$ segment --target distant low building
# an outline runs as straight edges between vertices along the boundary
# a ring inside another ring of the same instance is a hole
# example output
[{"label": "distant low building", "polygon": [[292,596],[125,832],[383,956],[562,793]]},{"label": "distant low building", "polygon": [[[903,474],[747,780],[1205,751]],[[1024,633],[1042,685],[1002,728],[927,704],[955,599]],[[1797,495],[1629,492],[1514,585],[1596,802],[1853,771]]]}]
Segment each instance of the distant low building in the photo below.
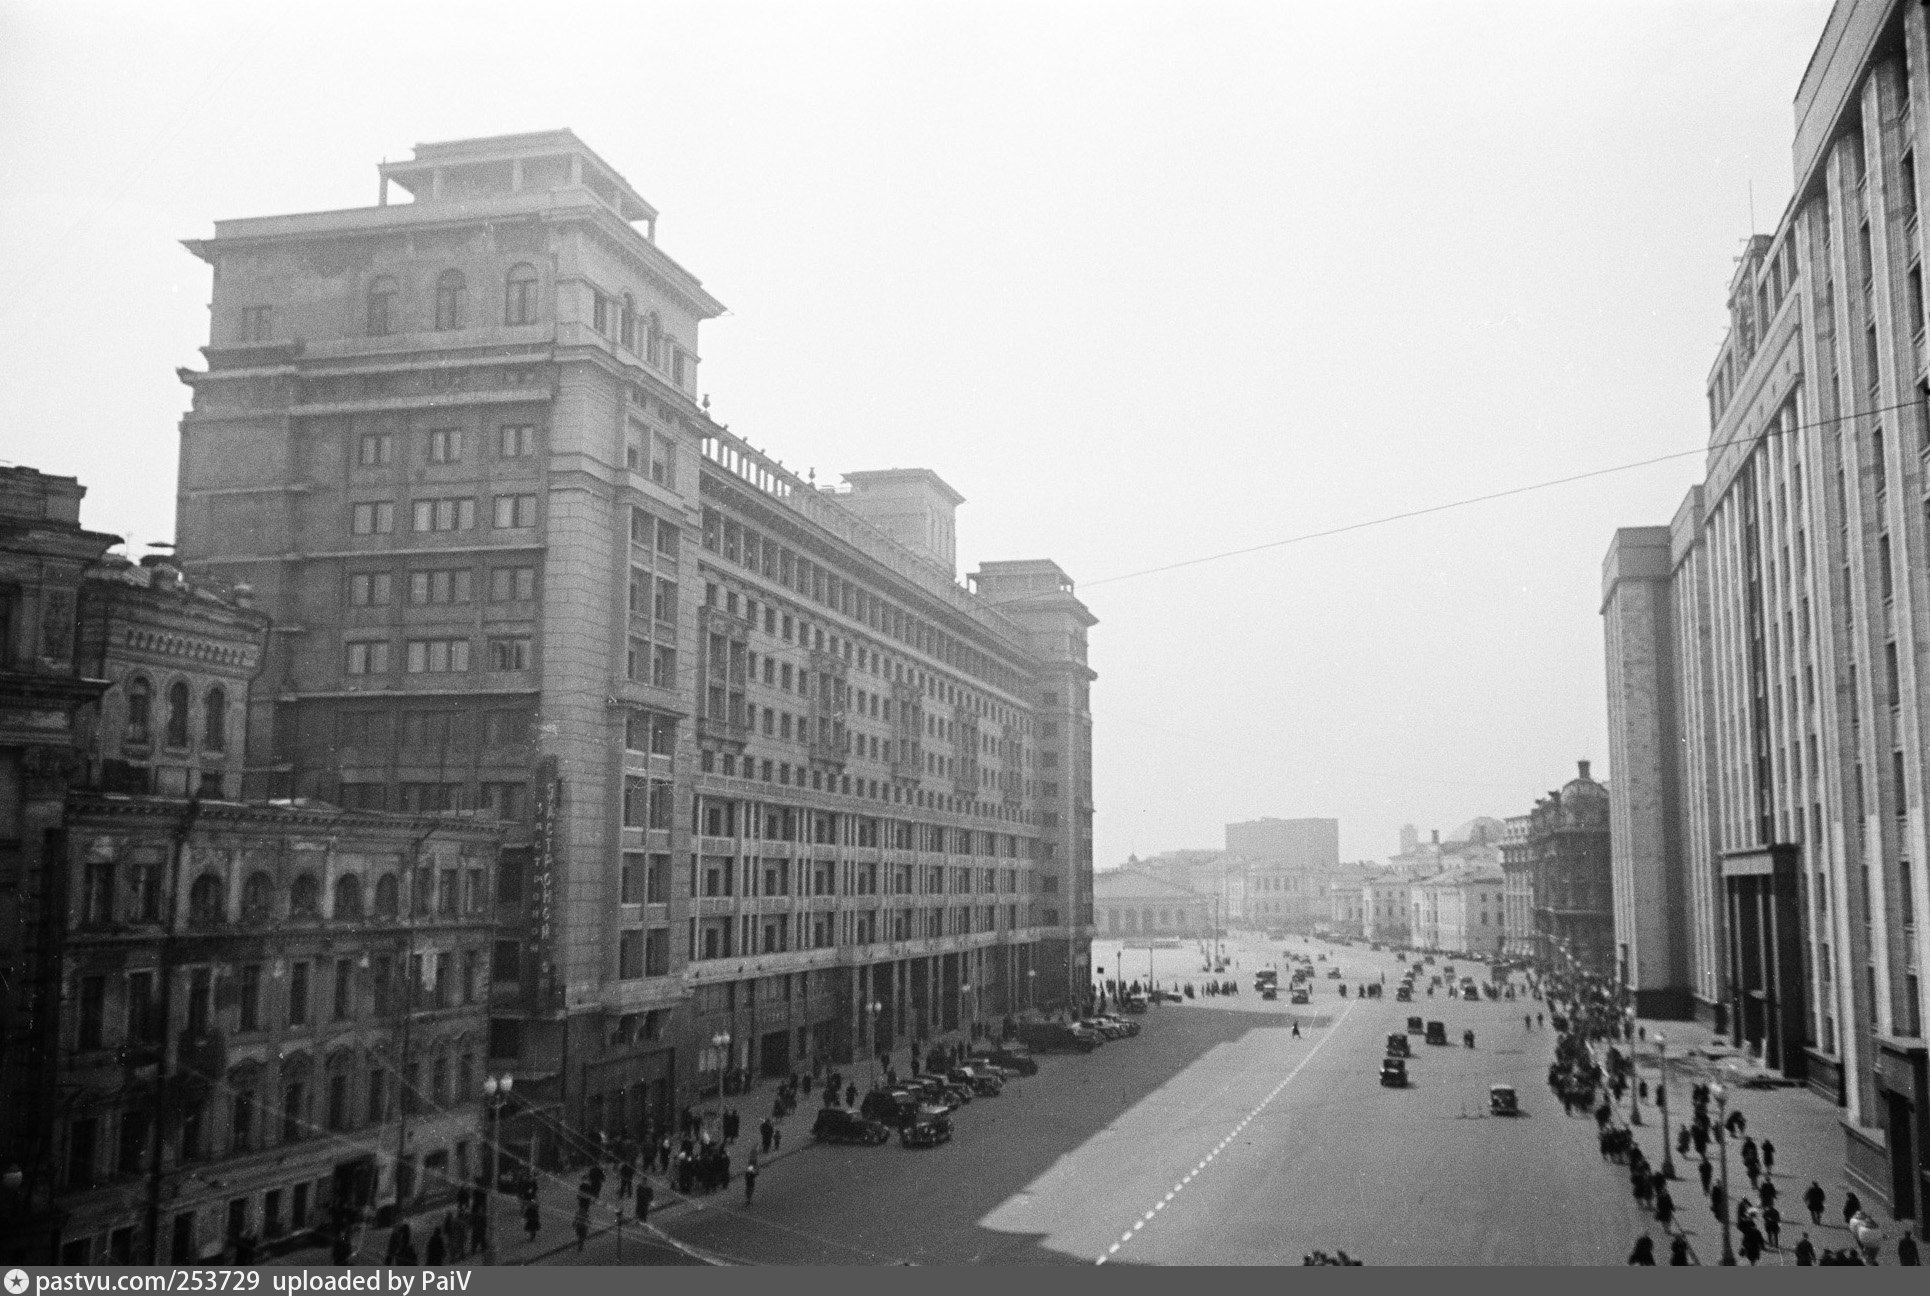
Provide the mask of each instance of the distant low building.
[{"label": "distant low building", "polygon": [[1168,938],[1201,938],[1213,935],[1212,898],[1145,872],[1129,869],[1094,873],[1095,917],[1099,939]]}]

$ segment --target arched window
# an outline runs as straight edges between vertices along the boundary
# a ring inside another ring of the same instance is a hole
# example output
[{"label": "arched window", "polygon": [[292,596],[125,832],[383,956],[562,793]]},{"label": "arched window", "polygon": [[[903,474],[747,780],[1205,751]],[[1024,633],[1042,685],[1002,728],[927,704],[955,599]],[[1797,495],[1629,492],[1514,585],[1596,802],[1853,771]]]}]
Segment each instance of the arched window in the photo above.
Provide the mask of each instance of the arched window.
[{"label": "arched window", "polygon": [[196,878],[190,889],[189,902],[189,922],[195,926],[209,926],[219,924],[225,920],[225,889],[221,878],[213,873],[205,873]]},{"label": "arched window", "polygon": [[224,689],[216,685],[208,691],[205,701],[204,749],[213,752],[223,752],[226,747],[227,701]]},{"label": "arched window", "polygon": [[619,339],[623,348],[632,352],[636,352],[637,334],[637,316],[633,297],[626,292],[622,299],[622,303],[619,328]]},{"label": "arched window", "polygon": [[231,1069],[228,1074],[227,1086],[231,1099],[230,1150],[237,1153],[254,1151],[261,1139],[259,1097],[261,1073],[258,1063],[248,1062]]},{"label": "arched window", "polygon": [[384,336],[394,332],[397,324],[394,307],[398,293],[397,283],[391,276],[381,276],[374,280],[369,288],[367,304],[367,335],[372,336]]},{"label": "arched window", "polygon": [[391,872],[382,874],[377,881],[374,892],[374,915],[379,918],[392,919],[399,915],[399,887],[396,875]]},{"label": "arched window", "polygon": [[151,740],[151,685],[145,677],[135,676],[129,681],[127,699],[127,720],[124,741],[130,744],[148,744]]},{"label": "arched window", "polygon": [[438,277],[436,291],[435,329],[442,331],[462,328],[466,291],[466,281],[461,272],[452,269],[445,271]]},{"label": "arched window", "polygon": [[249,922],[262,922],[272,918],[272,880],[266,872],[256,871],[245,880],[242,895],[242,919]]},{"label": "arched window", "polygon": [[357,874],[342,874],[335,886],[333,916],[338,921],[360,919],[363,915],[363,901],[361,880]]},{"label": "arched window", "polygon": [[651,365],[662,366],[662,349],[663,341],[660,317],[653,311],[648,318],[646,346],[646,359]]},{"label": "arched window", "polygon": [[527,264],[520,264],[509,270],[506,285],[505,323],[509,325],[535,324],[537,317],[538,276],[534,268]]},{"label": "arched window", "polygon": [[169,687],[167,698],[168,708],[166,727],[166,744],[173,747],[186,747],[189,740],[189,688],[185,682],[178,681]]},{"label": "arched window", "polygon": [[296,877],[290,889],[290,917],[297,919],[312,919],[320,916],[320,906],[321,890],[319,882],[313,873],[303,872]]}]

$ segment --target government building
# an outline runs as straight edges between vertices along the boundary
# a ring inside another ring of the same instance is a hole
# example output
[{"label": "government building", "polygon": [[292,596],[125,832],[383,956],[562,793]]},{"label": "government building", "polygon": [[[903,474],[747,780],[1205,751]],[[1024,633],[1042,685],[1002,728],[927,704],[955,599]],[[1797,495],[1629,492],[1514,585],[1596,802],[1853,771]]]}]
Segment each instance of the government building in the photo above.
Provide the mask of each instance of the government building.
[{"label": "government building", "polygon": [[381,164],[377,206],[226,221],[186,246],[212,268],[211,335],[181,430],[178,555],[188,571],[249,585],[274,627],[248,712],[248,793],[379,812],[483,811],[509,826],[497,885],[486,1060],[578,1136],[636,1134],[703,1094],[1082,997],[1090,976],[1092,834],[1090,614],[1051,560],[987,562],[960,583],[954,546],[955,490],[923,468],[855,472],[822,487],[709,417],[699,389],[699,327],[724,307],[656,243],[656,209],[568,130],[420,145],[410,159]]},{"label": "government building", "polygon": [[1709,1021],[1769,1068],[1808,1084],[1841,1105],[1848,1176],[1896,1218],[1923,1220],[1930,1151],[1930,1085],[1925,1066],[1926,859],[1926,725],[1930,720],[1930,373],[1926,369],[1921,147],[1930,147],[1930,9],[1900,0],[1841,0],[1833,9],[1795,97],[1793,198],[1773,229],[1745,241],[1728,286],[1729,331],[1709,370],[1707,471],[1666,524],[1618,530],[1604,564],[1603,594],[1613,786],[1614,964],[1639,1006]]}]

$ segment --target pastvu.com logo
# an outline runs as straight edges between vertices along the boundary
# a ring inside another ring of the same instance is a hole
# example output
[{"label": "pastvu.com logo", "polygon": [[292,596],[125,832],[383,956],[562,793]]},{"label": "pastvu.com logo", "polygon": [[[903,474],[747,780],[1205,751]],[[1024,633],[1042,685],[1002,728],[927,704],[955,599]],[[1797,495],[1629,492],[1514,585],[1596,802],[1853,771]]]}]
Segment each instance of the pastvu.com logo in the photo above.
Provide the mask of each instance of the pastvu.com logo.
[{"label": "pastvu.com logo", "polygon": [[30,1281],[27,1273],[19,1268],[14,1268],[7,1271],[4,1278],[5,1290],[12,1296],[21,1296],[27,1290]]}]

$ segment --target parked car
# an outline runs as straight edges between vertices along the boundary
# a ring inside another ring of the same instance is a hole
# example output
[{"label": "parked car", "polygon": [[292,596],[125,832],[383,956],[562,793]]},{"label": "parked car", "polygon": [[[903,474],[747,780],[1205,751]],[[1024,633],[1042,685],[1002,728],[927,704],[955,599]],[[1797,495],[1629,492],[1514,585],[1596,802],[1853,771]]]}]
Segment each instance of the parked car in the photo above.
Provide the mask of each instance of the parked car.
[{"label": "parked car", "polygon": [[1030,1054],[1009,1048],[1001,1048],[988,1053],[972,1055],[975,1057],[986,1057],[994,1064],[1023,1076],[1032,1076],[1038,1073],[1038,1063]]},{"label": "parked car", "polygon": [[1122,1029],[1126,1037],[1138,1036],[1142,1029],[1141,1024],[1128,1018],[1114,1014],[1097,1014],[1098,1020],[1109,1022]]},{"label": "parked car", "polygon": [[1019,1038],[1030,1048],[1041,1052],[1058,1051],[1091,1052],[1099,1043],[1101,1038],[1090,1032],[1084,1032],[1063,1023],[1049,1022],[1021,1022],[1018,1026]]},{"label": "parked car", "polygon": [[819,1110],[812,1129],[812,1137],[820,1141],[877,1145],[888,1142],[891,1131],[880,1121],[838,1107],[826,1107]]},{"label": "parked car", "polygon": [[1277,1001],[1278,997],[1278,987],[1270,982],[1261,987],[1261,998],[1266,1001]]},{"label": "parked car", "polygon": [[952,1124],[947,1116],[940,1114],[921,1118],[900,1128],[901,1145],[906,1148],[934,1146],[952,1139]]},{"label": "parked car", "polygon": [[902,1129],[906,1125],[920,1119],[945,1115],[945,1108],[925,1101],[920,1093],[904,1088],[892,1090],[876,1090],[866,1095],[860,1106],[860,1114],[890,1127]]},{"label": "parked car", "polygon": [[1105,1019],[1093,1017],[1079,1019],[1078,1026],[1097,1032],[1109,1040],[1124,1038],[1127,1033],[1123,1027]]},{"label": "parked car", "polygon": [[1386,1045],[1386,1054],[1391,1057],[1400,1057],[1405,1058],[1411,1056],[1411,1045],[1405,1033],[1392,1033],[1387,1036]]},{"label": "parked car", "polygon": [[1406,1020],[1405,1030],[1411,1034],[1423,1033],[1424,1028],[1423,1019],[1418,1016],[1409,1016]]},{"label": "parked car", "polygon": [[1425,1040],[1430,1045],[1440,1045],[1444,1046],[1448,1044],[1444,1022],[1436,1020],[1427,1022]]},{"label": "parked car", "polygon": [[1405,1060],[1398,1057],[1387,1057],[1382,1060],[1380,1075],[1380,1084],[1385,1087],[1406,1087],[1408,1080]]},{"label": "parked car", "polygon": [[920,1075],[907,1080],[904,1085],[918,1096],[921,1102],[948,1112],[964,1104],[951,1087],[934,1076]]},{"label": "parked car", "polygon": [[1342,979],[1343,975],[1339,968],[1333,966],[1327,974],[1327,979]]},{"label": "parked car", "polygon": [[1398,1002],[1412,1002],[1412,986],[1404,984],[1397,989],[1395,997]]},{"label": "parked car", "polygon": [[1002,1091],[1003,1080],[990,1071],[981,1072],[968,1066],[953,1067],[947,1074],[947,1079],[956,1084],[967,1084],[977,1097],[998,1096]]},{"label": "parked car", "polygon": [[1131,995],[1121,1001],[1120,1006],[1123,1012],[1135,1014],[1144,1014],[1148,1009],[1148,1001],[1144,995]]},{"label": "parked car", "polygon": [[1301,988],[1295,990],[1290,997],[1290,1005],[1310,1005],[1310,995],[1306,989]]},{"label": "parked car", "polygon": [[956,1083],[942,1075],[922,1073],[913,1077],[915,1082],[928,1080],[937,1085],[941,1093],[951,1100],[950,1104],[953,1109],[971,1102],[975,1095],[970,1085]]}]

